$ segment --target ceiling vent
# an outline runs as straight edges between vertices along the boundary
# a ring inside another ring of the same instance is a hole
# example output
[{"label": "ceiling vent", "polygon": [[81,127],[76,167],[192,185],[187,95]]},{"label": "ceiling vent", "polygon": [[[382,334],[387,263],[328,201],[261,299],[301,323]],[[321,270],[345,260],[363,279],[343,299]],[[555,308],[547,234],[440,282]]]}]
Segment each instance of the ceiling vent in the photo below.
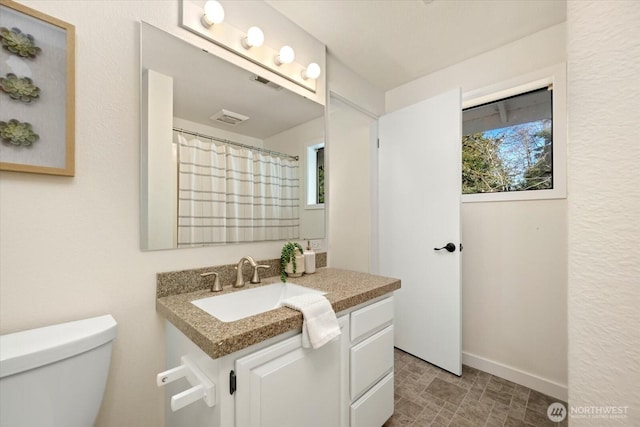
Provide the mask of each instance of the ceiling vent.
[{"label": "ceiling vent", "polygon": [[282,87],[275,83],[269,80],[257,75],[253,75],[249,78],[253,81],[264,86],[270,87],[271,88],[275,90],[280,90]]},{"label": "ceiling vent", "polygon": [[250,118],[241,114],[230,111],[231,110],[222,109],[210,117],[211,120],[219,122],[231,126],[236,126],[241,123],[249,119]]}]

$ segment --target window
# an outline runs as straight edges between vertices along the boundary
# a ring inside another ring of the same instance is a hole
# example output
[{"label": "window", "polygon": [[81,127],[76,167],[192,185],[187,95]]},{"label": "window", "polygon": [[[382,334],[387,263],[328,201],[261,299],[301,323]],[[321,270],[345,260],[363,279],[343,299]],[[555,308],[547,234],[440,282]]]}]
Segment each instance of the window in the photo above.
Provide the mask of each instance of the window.
[{"label": "window", "polygon": [[565,198],[566,194],[565,136],[566,130],[565,68],[563,64],[523,77],[464,95],[462,118],[462,202]]},{"label": "window", "polygon": [[323,208],[324,202],[324,143],[307,146],[307,209]]},{"label": "window", "polygon": [[549,87],[536,90],[463,110],[462,155],[462,194],[553,189],[552,136],[552,92]]}]

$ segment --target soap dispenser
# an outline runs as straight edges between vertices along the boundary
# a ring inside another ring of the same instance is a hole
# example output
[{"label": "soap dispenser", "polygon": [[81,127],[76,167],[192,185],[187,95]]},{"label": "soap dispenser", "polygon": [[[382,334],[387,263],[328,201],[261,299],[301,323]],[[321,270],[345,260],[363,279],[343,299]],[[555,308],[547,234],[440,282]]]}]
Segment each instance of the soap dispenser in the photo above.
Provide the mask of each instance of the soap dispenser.
[{"label": "soap dispenser", "polygon": [[306,274],[311,274],[315,273],[316,264],[315,253],[311,248],[309,240],[307,246],[303,253],[304,257],[305,271]]}]

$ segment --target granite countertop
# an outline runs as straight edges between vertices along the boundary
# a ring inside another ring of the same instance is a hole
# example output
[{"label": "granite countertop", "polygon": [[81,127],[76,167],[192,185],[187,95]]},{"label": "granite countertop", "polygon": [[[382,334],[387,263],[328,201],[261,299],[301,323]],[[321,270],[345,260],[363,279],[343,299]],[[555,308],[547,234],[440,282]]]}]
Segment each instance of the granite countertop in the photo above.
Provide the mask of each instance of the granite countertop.
[{"label": "granite countertop", "polygon": [[[211,293],[208,289],[157,298],[156,309],[206,353],[214,359],[227,355],[268,339],[292,330],[302,331],[302,314],[295,310],[283,307],[232,322],[222,322],[189,302],[199,299],[239,291],[260,286],[280,282],[279,275],[263,279],[261,284],[253,285],[248,284],[243,288],[237,289],[227,285],[221,293]],[[315,274],[289,279],[290,282],[323,291],[336,313],[340,312],[391,292],[400,288],[400,281],[396,279],[345,270],[330,268],[319,268]]]}]

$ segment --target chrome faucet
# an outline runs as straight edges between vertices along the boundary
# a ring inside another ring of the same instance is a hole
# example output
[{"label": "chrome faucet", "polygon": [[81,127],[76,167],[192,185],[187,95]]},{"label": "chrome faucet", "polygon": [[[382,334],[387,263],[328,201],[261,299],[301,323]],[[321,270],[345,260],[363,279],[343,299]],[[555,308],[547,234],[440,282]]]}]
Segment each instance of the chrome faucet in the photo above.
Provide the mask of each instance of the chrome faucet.
[{"label": "chrome faucet", "polygon": [[258,266],[255,261],[251,256],[242,257],[235,268],[236,270],[236,279],[233,287],[239,288],[245,285],[242,269],[244,262],[248,261],[252,267]]},{"label": "chrome faucet", "polygon": [[265,269],[270,267],[267,265],[258,265],[255,261],[251,256],[242,257],[235,268],[236,270],[236,280],[233,286],[237,288],[243,287],[245,284],[242,269],[244,262],[249,262],[253,270],[252,279],[251,277],[250,283],[254,284],[261,283],[261,280],[258,273],[258,269],[262,268]]}]

